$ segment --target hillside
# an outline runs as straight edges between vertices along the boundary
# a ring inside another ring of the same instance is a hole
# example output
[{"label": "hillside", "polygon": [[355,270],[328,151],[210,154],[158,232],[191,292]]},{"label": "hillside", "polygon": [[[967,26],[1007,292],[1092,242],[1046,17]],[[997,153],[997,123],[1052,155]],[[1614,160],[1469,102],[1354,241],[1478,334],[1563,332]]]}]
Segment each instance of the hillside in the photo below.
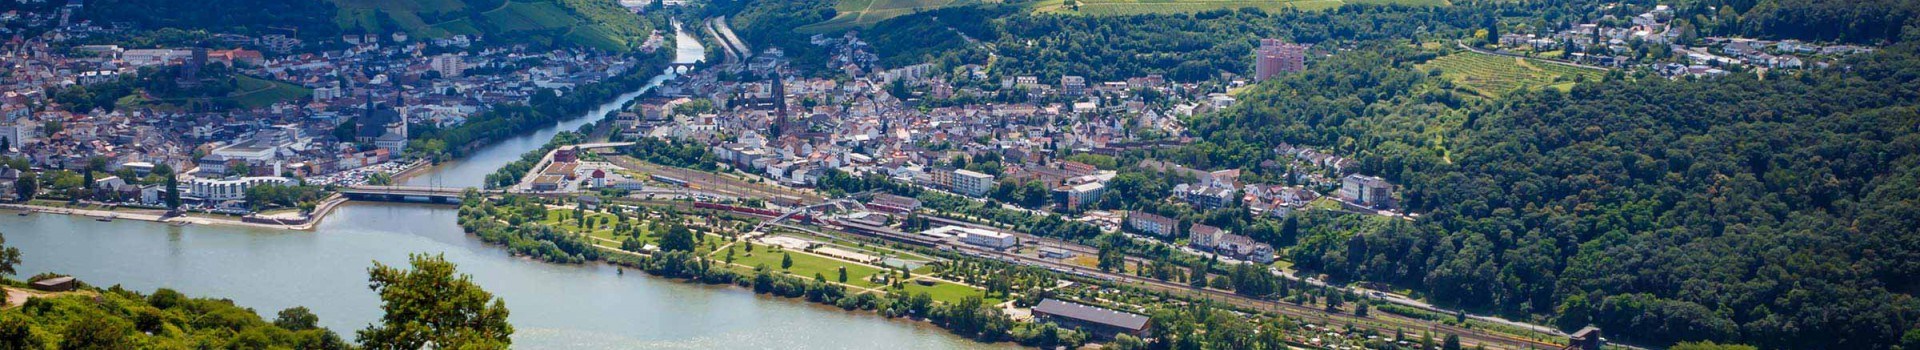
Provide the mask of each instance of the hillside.
[{"label": "hillside", "polygon": [[1256,8],[1271,12],[1286,10],[1325,10],[1352,3],[1369,4],[1394,4],[1428,6],[1443,6],[1450,3],[1446,0],[1042,0],[1029,5],[1035,13],[1041,13],[1104,16],[1152,14],[1191,13],[1215,10],[1235,10],[1243,8]]},{"label": "hillside", "polygon": [[290,34],[313,42],[336,41],[341,34],[383,34],[401,30],[416,38],[441,38],[464,34],[484,36],[490,41],[552,45],[575,45],[613,51],[625,51],[641,45],[654,28],[650,22],[609,0],[360,0],[265,0],[261,1],[215,0],[197,1],[175,0],[134,1],[120,0],[88,0],[83,13],[84,18],[111,23],[129,23],[145,29],[168,28],[244,34]]},{"label": "hillside", "polygon": [[1766,81],[1742,74],[1716,80],[1601,79],[1561,89],[1519,89],[1494,101],[1441,89],[1451,78],[1421,73],[1418,65],[1447,64],[1446,58],[1405,48],[1373,48],[1335,55],[1302,73],[1259,85],[1240,95],[1242,103],[1223,113],[1196,119],[1193,129],[1207,141],[1163,155],[1207,168],[1247,167],[1273,156],[1266,150],[1281,141],[1356,154],[1363,172],[1394,180],[1409,210],[1424,215],[1415,221],[1318,214],[1302,215],[1299,243],[1287,250],[1295,267],[1347,281],[1387,281],[1438,304],[1553,322],[1568,330],[1594,323],[1619,340],[1655,346],[1692,339],[1747,343],[1769,348],[1883,349],[1919,335],[1920,301],[1913,297],[1919,277],[1920,195],[1920,105],[1914,104],[1920,81],[1910,74],[1920,64],[1910,43],[1852,61],[1855,71],[1808,72]]},{"label": "hillside", "polygon": [[582,0],[428,0],[406,1],[364,0],[332,0],[339,10],[334,17],[334,23],[348,33],[380,33],[403,31],[417,37],[440,38],[456,35],[477,35],[512,41],[523,39],[536,44],[572,44],[614,51],[630,49],[641,44],[653,29],[648,22],[612,1]]}]

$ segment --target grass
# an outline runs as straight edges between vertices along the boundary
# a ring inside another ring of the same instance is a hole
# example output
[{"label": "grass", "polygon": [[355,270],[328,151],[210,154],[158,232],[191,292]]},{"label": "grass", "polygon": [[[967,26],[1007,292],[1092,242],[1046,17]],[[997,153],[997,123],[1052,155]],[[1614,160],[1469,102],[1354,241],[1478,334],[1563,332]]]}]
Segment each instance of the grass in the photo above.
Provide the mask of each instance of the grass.
[{"label": "grass", "polygon": [[1334,8],[1350,3],[1395,4],[1422,6],[1449,6],[1449,0],[1045,0],[1030,5],[1032,11],[1040,13],[1071,14],[1101,16],[1117,16],[1162,13],[1191,13],[1215,10],[1230,10],[1244,8],[1257,8],[1268,11],[1278,11],[1286,9],[1305,10],[1321,10]]},{"label": "grass", "polygon": [[1598,79],[1604,72],[1597,70],[1571,67],[1533,59],[1517,58],[1463,51],[1436,58],[1423,64],[1420,68],[1439,70],[1443,76],[1462,88],[1485,97],[1496,98],[1504,94],[1522,89],[1556,88],[1564,91],[1572,88],[1576,76],[1584,76],[1589,79]]},{"label": "grass", "polygon": [[[824,276],[831,281],[837,280],[838,268],[845,267],[848,273],[848,284],[869,288],[881,286],[868,280],[871,276],[882,273],[883,270],[869,266],[803,253],[763,246],[757,246],[754,253],[747,253],[743,250],[735,252],[735,263],[749,267],[765,265],[770,271],[786,273],[804,278],[810,278],[817,274]],[[792,256],[793,265],[785,269],[780,268],[783,256]],[[724,259],[725,252],[716,252],[709,258]]]},{"label": "grass", "polygon": [[311,89],[283,82],[262,79],[241,75],[236,75],[237,85],[236,91],[227,97],[243,107],[248,108],[263,108],[279,102],[300,99],[311,95]]}]

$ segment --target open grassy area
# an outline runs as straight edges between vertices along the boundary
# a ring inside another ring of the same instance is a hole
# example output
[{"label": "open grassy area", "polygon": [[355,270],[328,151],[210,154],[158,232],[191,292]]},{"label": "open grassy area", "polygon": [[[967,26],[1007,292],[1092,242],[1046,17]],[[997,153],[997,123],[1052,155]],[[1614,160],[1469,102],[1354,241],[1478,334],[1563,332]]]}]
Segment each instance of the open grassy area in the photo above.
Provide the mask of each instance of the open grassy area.
[{"label": "open grassy area", "polygon": [[1104,16],[1134,15],[1156,13],[1190,13],[1223,9],[1230,10],[1250,7],[1270,11],[1276,11],[1285,9],[1316,10],[1335,8],[1348,3],[1402,4],[1407,5],[1442,6],[1449,5],[1448,0],[1045,0],[1031,5],[1032,11],[1043,13],[1072,14]]},{"label": "open grassy area", "polygon": [[261,79],[243,75],[236,75],[237,89],[227,97],[245,108],[263,108],[279,102],[300,99],[311,95],[312,90],[304,87],[283,82]]},{"label": "open grassy area", "polygon": [[[753,253],[748,253],[743,250],[736,250],[734,263],[750,267],[763,265],[771,271],[782,272],[805,278],[811,278],[817,273],[832,281],[837,280],[838,268],[845,267],[848,272],[848,284],[865,287],[875,287],[880,285],[867,280],[871,276],[882,273],[883,270],[864,265],[797,252],[789,252],[764,246],[758,246]],[[780,268],[784,253],[792,257],[793,265],[785,269]],[[725,252],[721,251],[709,256],[715,259],[724,259]]]},{"label": "open grassy area", "polygon": [[1486,97],[1497,97],[1503,94],[1521,89],[1556,88],[1564,91],[1573,87],[1575,76],[1585,76],[1589,79],[1598,79],[1604,72],[1599,70],[1571,67],[1538,60],[1509,57],[1462,51],[1437,58],[1421,65],[1421,68],[1439,70],[1444,77],[1452,81],[1460,87]]}]

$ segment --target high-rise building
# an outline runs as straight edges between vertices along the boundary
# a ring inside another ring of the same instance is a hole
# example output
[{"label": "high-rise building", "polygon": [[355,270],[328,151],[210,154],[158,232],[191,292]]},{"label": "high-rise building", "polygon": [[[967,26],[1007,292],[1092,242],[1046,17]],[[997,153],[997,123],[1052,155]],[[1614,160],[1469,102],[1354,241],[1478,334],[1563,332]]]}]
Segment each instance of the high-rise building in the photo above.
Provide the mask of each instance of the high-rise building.
[{"label": "high-rise building", "polygon": [[1277,39],[1262,39],[1260,47],[1255,50],[1255,81],[1265,81],[1284,72],[1298,72],[1304,69],[1305,52],[1309,46],[1304,44],[1285,43]]}]

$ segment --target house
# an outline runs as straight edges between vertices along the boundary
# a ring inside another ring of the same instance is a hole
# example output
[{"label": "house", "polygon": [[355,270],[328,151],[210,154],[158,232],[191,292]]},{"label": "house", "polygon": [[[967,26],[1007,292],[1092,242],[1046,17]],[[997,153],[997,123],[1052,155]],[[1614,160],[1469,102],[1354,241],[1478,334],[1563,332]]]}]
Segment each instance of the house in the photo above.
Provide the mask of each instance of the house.
[{"label": "house", "polygon": [[33,282],[29,286],[36,290],[51,292],[62,292],[75,290],[78,286],[78,282],[74,277],[66,276],[61,276]]},{"label": "house", "polygon": [[1238,259],[1264,264],[1271,263],[1274,258],[1274,250],[1268,244],[1255,242],[1249,237],[1230,233],[1217,227],[1195,223],[1189,229],[1189,244],[1195,248],[1208,251]]},{"label": "house", "polygon": [[18,180],[22,175],[20,171],[9,167],[5,165],[0,165],[0,201],[11,201],[16,200],[15,196],[16,184]]},{"label": "house", "polygon": [[1135,211],[1129,213],[1126,220],[1127,226],[1132,228],[1141,232],[1163,237],[1168,237],[1173,235],[1177,229],[1177,221],[1167,217],[1143,212]]},{"label": "house", "polygon": [[1077,329],[1088,332],[1100,338],[1112,338],[1120,334],[1126,334],[1137,337],[1145,337],[1150,335],[1150,318],[1146,316],[1048,298],[1031,308],[1036,321],[1049,322],[1064,327]]},{"label": "house", "polygon": [[1234,189],[1211,183],[1194,185],[1186,184],[1175,185],[1174,193],[1182,199],[1197,208],[1202,209],[1216,209],[1228,206],[1233,203]]}]

